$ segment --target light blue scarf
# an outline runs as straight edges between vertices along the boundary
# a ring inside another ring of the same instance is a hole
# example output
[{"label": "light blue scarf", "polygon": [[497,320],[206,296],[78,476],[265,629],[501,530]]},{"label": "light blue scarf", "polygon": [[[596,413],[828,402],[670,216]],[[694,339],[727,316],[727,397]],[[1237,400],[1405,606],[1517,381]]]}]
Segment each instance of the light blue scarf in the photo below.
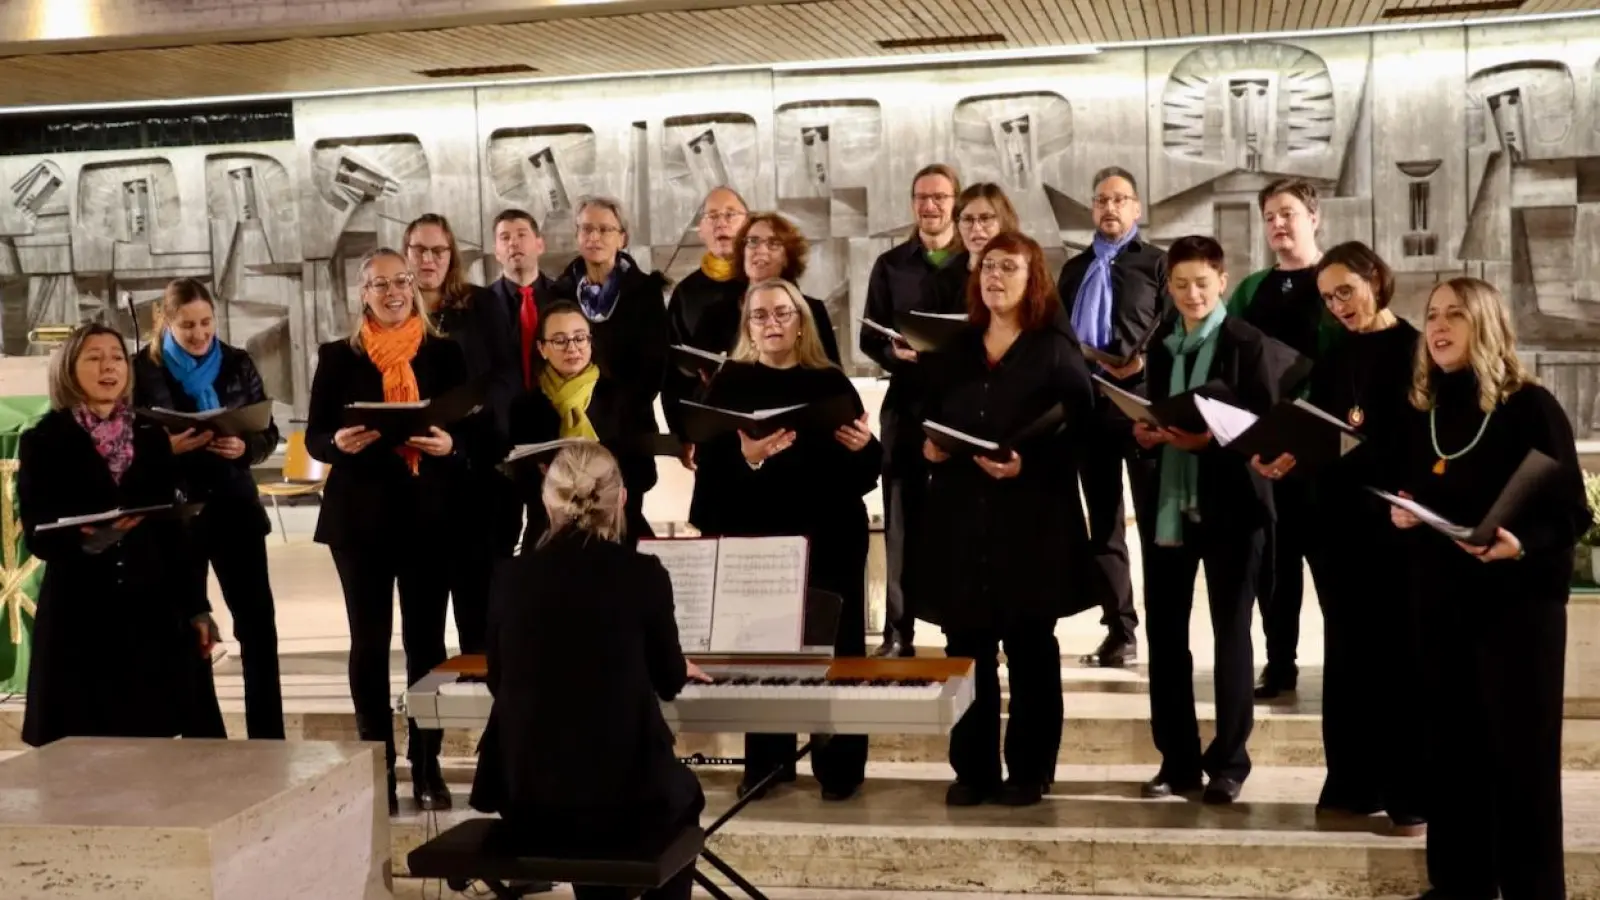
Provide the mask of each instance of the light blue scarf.
[{"label": "light blue scarf", "polygon": [[170,330],[164,330],[162,341],[162,358],[166,367],[178,380],[184,392],[194,400],[197,410],[202,412],[221,408],[221,402],[215,390],[215,382],[219,374],[222,356],[220,340],[214,337],[208,350],[203,356],[195,357],[179,345]]},{"label": "light blue scarf", "polygon": [[1111,273],[1111,266],[1116,257],[1140,232],[1135,225],[1119,239],[1112,241],[1097,231],[1090,248],[1095,257],[1078,288],[1073,309],[1072,324],[1075,333],[1085,345],[1102,350],[1110,343],[1112,336],[1111,326],[1114,303]]},{"label": "light blue scarf", "polygon": [[[1198,518],[1199,457],[1169,444],[1163,445],[1160,463],[1159,500],[1155,542],[1161,546],[1181,546],[1183,542],[1184,522]],[[1173,358],[1168,396],[1174,396],[1199,387],[1207,381],[1217,342],[1216,336],[1227,313],[1225,304],[1220,302],[1193,332],[1186,331],[1186,324],[1180,316],[1176,329],[1162,342]],[[1186,373],[1185,362],[1192,355],[1193,363]]]}]

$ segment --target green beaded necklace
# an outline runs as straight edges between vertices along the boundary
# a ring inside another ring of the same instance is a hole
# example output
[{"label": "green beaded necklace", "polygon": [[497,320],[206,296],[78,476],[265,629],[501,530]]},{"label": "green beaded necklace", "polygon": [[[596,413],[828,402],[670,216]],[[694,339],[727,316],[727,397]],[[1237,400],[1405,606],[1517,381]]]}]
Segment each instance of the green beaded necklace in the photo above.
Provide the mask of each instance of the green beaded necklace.
[{"label": "green beaded necklace", "polygon": [[1471,451],[1480,441],[1484,435],[1493,411],[1486,413],[1475,436],[1470,443],[1459,451],[1449,454],[1444,453],[1439,446],[1436,424],[1436,414],[1437,404],[1430,408],[1430,435],[1433,451],[1439,458],[1432,468],[1433,475],[1441,475],[1445,474],[1447,461],[1459,458]]}]

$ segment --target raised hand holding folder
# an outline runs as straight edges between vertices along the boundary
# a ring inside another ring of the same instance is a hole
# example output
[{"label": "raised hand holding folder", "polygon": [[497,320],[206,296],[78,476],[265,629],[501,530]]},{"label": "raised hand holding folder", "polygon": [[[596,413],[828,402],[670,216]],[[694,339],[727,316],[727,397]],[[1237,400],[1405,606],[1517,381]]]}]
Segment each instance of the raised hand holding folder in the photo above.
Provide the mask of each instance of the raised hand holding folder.
[{"label": "raised hand holding folder", "polygon": [[1195,406],[1219,444],[1249,457],[1258,455],[1265,464],[1287,453],[1294,457],[1296,472],[1309,473],[1341,458],[1361,445],[1364,439],[1344,423],[1300,399],[1282,401],[1261,417],[1225,401],[1199,395],[1195,400]]},{"label": "raised hand holding folder", "polygon": [[830,432],[857,419],[859,415],[855,397],[846,392],[824,400],[775,408],[744,411],[726,409],[688,400],[682,400],[684,430],[689,443],[702,443],[739,430],[754,439],[764,438],[781,430],[818,430]]},{"label": "raised hand holding folder", "polygon": [[684,344],[674,344],[669,347],[674,364],[684,376],[708,379],[718,373],[729,358],[726,353],[716,353]]},{"label": "raised hand holding folder", "polygon": [[1366,488],[1393,506],[1409,512],[1424,524],[1454,540],[1476,547],[1487,547],[1495,542],[1498,532],[1523,511],[1559,470],[1559,463],[1539,450],[1530,450],[1481,521],[1470,527],[1456,523],[1413,499],[1371,487]]},{"label": "raised hand holding folder", "polygon": [[1086,344],[1081,345],[1083,355],[1090,361],[1097,363],[1107,369],[1125,369],[1144,353],[1161,320],[1158,318],[1122,356],[1116,356]]},{"label": "raised hand holding folder", "polygon": [[485,386],[482,380],[475,380],[430,399],[411,402],[356,402],[345,405],[344,422],[345,426],[363,426],[379,433],[387,441],[402,441],[411,437],[429,436],[433,427],[446,428],[472,415],[483,407]]},{"label": "raised hand holding folder", "polygon": [[999,462],[1009,460],[1016,446],[1032,438],[1048,434],[1058,429],[1065,420],[1065,408],[1060,404],[1056,404],[1027,426],[1000,442],[969,434],[944,424],[933,421],[924,421],[923,428],[926,437],[943,451],[953,456],[979,456]]},{"label": "raised hand holding folder", "polygon": [[235,437],[264,432],[270,427],[272,416],[272,401],[267,400],[235,408],[218,409],[199,412],[185,412],[157,407],[135,409],[135,414],[155,421],[174,433],[181,433],[192,429],[197,432],[209,432],[218,437]]}]

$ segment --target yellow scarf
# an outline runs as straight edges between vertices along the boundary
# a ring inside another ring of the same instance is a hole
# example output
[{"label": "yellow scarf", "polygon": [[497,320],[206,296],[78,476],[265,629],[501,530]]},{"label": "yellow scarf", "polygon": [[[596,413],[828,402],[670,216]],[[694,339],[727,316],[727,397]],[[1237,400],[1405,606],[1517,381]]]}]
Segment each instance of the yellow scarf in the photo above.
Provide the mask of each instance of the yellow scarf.
[{"label": "yellow scarf", "polygon": [[715,282],[726,282],[734,278],[737,274],[735,265],[732,260],[719,257],[709,252],[702,257],[700,269]]},{"label": "yellow scarf", "polygon": [[599,440],[586,412],[599,376],[599,368],[593,363],[571,379],[564,379],[550,366],[545,366],[540,375],[540,389],[555,407],[560,419],[560,438],[577,437]]}]

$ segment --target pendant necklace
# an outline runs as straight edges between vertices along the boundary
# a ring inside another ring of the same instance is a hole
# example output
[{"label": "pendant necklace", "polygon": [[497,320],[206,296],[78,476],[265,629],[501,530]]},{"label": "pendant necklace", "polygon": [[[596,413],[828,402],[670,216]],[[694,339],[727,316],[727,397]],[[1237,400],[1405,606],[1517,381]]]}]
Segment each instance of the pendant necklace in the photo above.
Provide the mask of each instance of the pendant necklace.
[{"label": "pendant necklace", "polygon": [[1446,470],[1447,461],[1459,458],[1474,449],[1485,433],[1487,426],[1492,415],[1492,410],[1485,414],[1476,435],[1469,444],[1458,452],[1447,454],[1440,449],[1437,435],[1436,420],[1437,405],[1430,409],[1429,419],[1432,448],[1438,459],[1431,469],[1434,475],[1443,475]]}]

